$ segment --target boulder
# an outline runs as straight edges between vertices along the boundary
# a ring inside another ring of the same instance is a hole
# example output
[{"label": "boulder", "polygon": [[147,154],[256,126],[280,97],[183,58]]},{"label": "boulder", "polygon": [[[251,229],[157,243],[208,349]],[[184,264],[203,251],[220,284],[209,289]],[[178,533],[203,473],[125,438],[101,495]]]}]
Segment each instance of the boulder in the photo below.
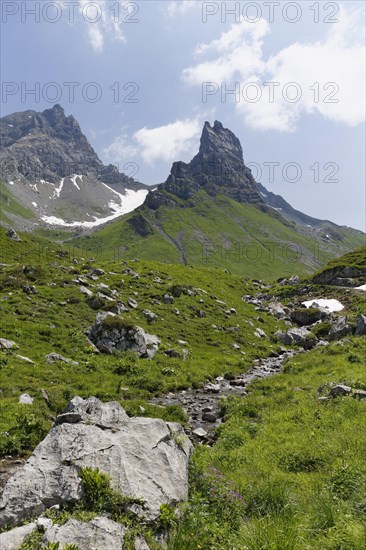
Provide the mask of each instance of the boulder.
[{"label": "boulder", "polygon": [[134,325],[130,322],[110,312],[102,312],[97,315],[95,324],[88,330],[88,337],[96,346],[100,352],[111,354],[117,351],[133,351],[143,358],[152,358],[157,353],[160,342],[157,336],[146,333],[143,328]]},{"label": "boulder", "polygon": [[78,473],[82,467],[91,467],[109,475],[113,487],[124,495],[135,499],[142,498],[144,506],[133,505],[133,511],[147,521],[154,521],[159,517],[161,504],[176,504],[188,498],[188,463],[192,447],[181,426],[175,423],[167,423],[160,419],[142,418],[129,418],[122,407],[117,402],[103,403],[94,397],[83,399],[76,397],[71,402],[65,412],[57,418],[53,427],[28,460],[6,483],[0,502],[0,527],[16,525],[31,517],[39,515],[52,506],[78,502],[82,495],[82,484]]},{"label": "boulder", "polygon": [[16,349],[18,349],[18,345],[14,342],[3,338],[0,338],[0,349],[7,349],[7,350],[15,348]]},{"label": "boulder", "polygon": [[357,322],[355,333],[356,336],[366,335],[366,316],[362,314],[359,314],[356,318],[356,324]]},{"label": "boulder", "polygon": [[347,317],[340,316],[332,325],[328,334],[327,338],[330,342],[341,338],[348,335],[352,332],[352,327],[348,322]]},{"label": "boulder", "polygon": [[68,520],[64,525],[55,525],[47,530],[42,540],[43,544],[60,542],[60,549],[64,548],[66,544],[73,544],[77,546],[78,550],[122,550],[124,547],[124,537],[128,529],[123,525],[105,517],[98,517],[88,522],[84,522],[73,519]]},{"label": "boulder", "polygon": [[143,310],[143,314],[144,314],[146,319],[148,323],[151,323],[157,320],[158,319],[158,315],[154,313],[149,310]]},{"label": "boulder", "polygon": [[351,387],[343,384],[338,384],[336,385],[331,388],[329,393],[331,397],[335,397],[348,395],[351,393],[352,389]]},{"label": "boulder", "polygon": [[6,233],[8,237],[12,240],[17,242],[21,242],[21,240],[17,233],[16,233],[14,229],[10,228]]},{"label": "boulder", "polygon": [[292,321],[301,326],[307,325],[311,325],[318,321],[324,317],[325,317],[325,312],[323,312],[319,309],[314,307],[307,308],[306,307],[302,308],[298,308],[292,311],[290,316]]},{"label": "boulder", "polygon": [[21,394],[19,398],[19,404],[32,405],[35,399],[28,394],[26,393],[23,394]]},{"label": "boulder", "polygon": [[305,349],[310,349],[315,346],[317,340],[315,336],[308,330],[304,327],[299,328],[292,328],[288,329],[285,333],[280,330],[275,333],[274,339],[286,345],[294,345],[294,344],[302,346]]},{"label": "boulder", "polygon": [[0,546],[1,550],[19,550],[26,537],[32,533],[37,527],[36,523],[31,523],[15,528],[9,531],[6,531],[0,534]]}]

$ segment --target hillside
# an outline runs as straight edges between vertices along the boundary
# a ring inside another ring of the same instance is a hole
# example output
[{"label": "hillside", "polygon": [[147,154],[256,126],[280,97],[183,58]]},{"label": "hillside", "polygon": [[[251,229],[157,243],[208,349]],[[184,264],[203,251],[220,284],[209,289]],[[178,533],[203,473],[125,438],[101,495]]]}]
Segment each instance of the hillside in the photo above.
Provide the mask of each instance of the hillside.
[{"label": "hillside", "polygon": [[102,251],[115,257],[153,259],[169,263],[179,262],[186,265],[226,268],[234,273],[271,279],[296,273],[309,273],[322,266],[326,261],[365,243],[365,235],[360,231],[308,217],[296,211],[280,197],[263,192],[265,188],[256,183],[249,169],[244,164],[242,147],[237,137],[217,121],[212,126],[206,121],[202,133],[199,152],[189,164],[178,162],[174,163],[167,181],[149,192],[143,205],[127,216],[75,241],[75,246],[93,254]]},{"label": "hillside", "polygon": [[[143,526],[132,516],[112,516],[118,523],[127,521],[133,535],[140,533],[153,549],[162,548],[156,538],[162,530],[170,529],[168,549],[248,547],[301,549],[333,548],[337,545],[359,549],[365,534],[363,525],[365,469],[363,455],[366,443],[359,429],[364,417],[366,380],[364,369],[366,318],[360,314],[364,309],[364,291],[323,286],[300,280],[265,285],[222,270],[165,264],[151,261],[106,261],[69,256],[68,248],[31,235],[21,234],[21,241],[13,241],[0,229],[0,245],[5,261],[1,266],[1,323],[0,358],[2,382],[0,425],[2,462],[1,477],[3,484],[12,472],[19,475],[25,458],[46,435],[53,422],[75,395],[119,402],[137,425],[151,416],[182,423],[196,447],[191,466],[189,501],[181,507],[181,520],[177,520],[172,506],[164,505],[159,522]],[[118,332],[135,331],[137,326],[157,342],[150,360],[132,349],[107,352]],[[92,521],[109,505],[105,502],[97,508],[67,505],[45,514],[56,526],[72,520]],[[301,306],[310,297],[340,300],[343,309],[340,314]],[[44,529],[33,530],[23,548],[40,549]],[[353,253],[352,264],[364,266],[364,250]],[[89,330],[102,325],[104,335]],[[299,340],[286,341],[290,334]],[[347,256],[337,263],[348,262]]]}]

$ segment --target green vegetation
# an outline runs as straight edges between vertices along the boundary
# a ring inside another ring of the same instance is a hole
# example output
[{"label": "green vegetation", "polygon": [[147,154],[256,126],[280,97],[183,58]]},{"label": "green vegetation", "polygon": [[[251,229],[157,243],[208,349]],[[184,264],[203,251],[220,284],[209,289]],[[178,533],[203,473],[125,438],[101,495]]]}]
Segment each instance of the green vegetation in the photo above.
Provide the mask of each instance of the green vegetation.
[{"label": "green vegetation", "polygon": [[[276,348],[268,337],[283,325],[265,313],[259,314],[254,307],[240,299],[242,294],[256,292],[256,286],[238,276],[214,269],[195,269],[178,265],[169,266],[155,262],[129,262],[130,267],[139,274],[139,279],[123,272],[127,266],[124,262],[91,262],[79,259],[77,265],[64,249],[34,237],[23,237],[23,242],[15,243],[6,238],[1,229],[1,244],[7,264],[0,275],[1,299],[0,303],[1,337],[14,341],[20,349],[0,350],[0,364],[2,383],[0,411],[1,454],[14,454],[32,450],[52,424],[52,420],[75,394],[85,398],[94,395],[103,401],[118,399],[129,414],[140,416],[156,416],[168,420],[185,422],[185,415],[179,407],[162,408],[148,403],[151,396],[190,387],[198,387],[201,383],[221,374],[246,372],[252,365],[253,360],[267,355]],[[104,302],[112,307],[118,299],[126,303],[129,297],[136,299],[139,306],[120,317],[107,317],[105,323],[124,323],[129,327],[140,326],[161,339],[159,351],[153,360],[140,359],[132,352],[111,356],[95,353],[85,337],[85,330],[95,322],[96,312],[88,304],[88,300],[80,291],[77,277],[82,277],[96,296],[100,282],[109,286],[101,292],[113,296],[113,302]],[[54,351],[77,363],[49,363],[45,356]],[[18,404],[21,393],[28,393],[35,399],[32,406]],[[95,266],[106,271],[95,282],[87,277]],[[143,313],[145,309],[153,311],[158,317],[153,323],[148,323]],[[161,299],[167,292],[176,294],[173,304],[164,304]],[[259,339],[254,334],[255,328],[264,326],[268,338]],[[35,287],[36,293],[25,293],[23,287]],[[182,348],[188,349],[188,358],[182,362]],[[235,306],[237,313],[229,316],[225,311]],[[166,356],[165,351],[174,349],[176,357]],[[30,358],[35,364],[28,363],[18,356]],[[233,343],[238,343],[240,350],[232,348]],[[206,317],[199,317],[202,310]]]},{"label": "green vegetation", "polygon": [[12,220],[22,218],[26,220],[35,221],[36,218],[32,211],[27,208],[23,206],[18,202],[10,191],[1,180],[0,182],[0,219],[9,223],[12,223]]},{"label": "green vegetation", "polygon": [[233,398],[225,401],[226,422],[220,430],[219,438],[214,447],[197,447],[191,469],[191,496],[180,523],[169,545],[169,549],[220,549],[234,548],[290,550],[347,549],[360,550],[366,546],[366,515],[366,433],[364,429],[366,408],[366,402],[346,396],[319,402],[317,390],[325,383],[345,383],[354,388],[366,389],[365,361],[366,343],[364,339],[349,339],[345,345],[335,344],[300,355],[288,362],[282,374],[269,379],[255,382],[250,395],[244,399]]},{"label": "green vegetation", "polygon": [[[5,264],[0,275],[1,337],[14,341],[19,347],[0,351],[2,390],[0,402],[0,455],[28,454],[46,434],[56,416],[75,395],[119,401],[130,416],[147,416],[185,423],[188,418],[179,406],[159,407],[148,402],[154,395],[194,387],[221,374],[232,376],[250,369],[254,361],[279,350],[270,337],[279,329],[286,330],[286,324],[240,299],[244,294],[255,295],[260,289],[270,302],[277,295],[284,305],[317,296],[340,299],[352,324],[356,315],[364,310],[364,296],[358,291],[310,284],[263,286],[226,270],[161,263],[147,260],[94,260],[71,253],[67,246],[48,242],[39,235],[22,236],[23,241],[15,244],[0,229],[0,244]],[[365,359],[366,343],[365,338],[349,338],[300,354],[288,361],[281,374],[254,382],[247,397],[222,399],[221,408],[226,420],[217,432],[217,439],[213,447],[198,445],[191,463],[189,502],[178,509],[163,505],[158,524],[148,530],[128,511],[131,501],[111,488],[109,478],[104,473],[86,468],[80,471],[85,496],[79,504],[46,513],[56,522],[63,523],[71,518],[88,521],[100,514],[106,514],[130,526],[125,548],[132,549],[137,534],[144,536],[152,550],[159,547],[153,536],[167,528],[171,529],[168,550],[212,549],[285,550],[361,550],[366,546],[365,520],[366,510],[366,457],[365,401],[351,396],[327,399],[331,385],[342,383],[357,389],[366,389]],[[110,328],[132,328],[140,326],[161,339],[159,351],[152,360],[140,359],[135,353],[97,354],[87,339],[84,331],[94,323],[96,312],[80,289],[81,283],[96,295],[101,292],[105,295],[97,309],[106,311],[131,298],[137,301],[137,308],[116,317],[109,316],[103,321]],[[28,537],[21,550],[41,549],[42,533],[37,530]],[[316,337],[326,336],[331,322],[325,320],[312,327]],[[45,356],[54,351],[77,363],[49,362]],[[19,405],[19,396],[26,392],[35,398],[32,405]],[[363,265],[362,249],[349,258],[358,265]],[[153,311],[158,317],[149,324],[143,310]],[[174,297],[174,304],[165,304],[161,298],[167,293]],[[93,280],[92,270],[99,267],[105,272]],[[254,333],[256,328],[264,329],[266,337],[258,338]],[[188,357],[182,361],[182,349],[188,349]],[[124,272],[128,267],[139,275]],[[113,232],[117,226],[112,223],[108,230]]]},{"label": "green vegetation", "polygon": [[210,268],[220,268],[225,267],[234,273],[256,278],[260,277],[271,280],[277,277],[286,277],[294,273],[305,274],[313,271],[330,259],[364,243],[363,235],[340,228],[338,241],[329,244],[320,238],[313,239],[302,234],[282,222],[277,213],[264,212],[253,206],[239,203],[224,196],[209,197],[203,190],[199,192],[191,204],[173,208],[163,207],[154,212],[145,207],[114,222],[107,225],[88,236],[74,240],[73,244],[83,251],[83,255],[113,255],[117,259],[132,259],[153,260],[169,263],[179,263]]}]

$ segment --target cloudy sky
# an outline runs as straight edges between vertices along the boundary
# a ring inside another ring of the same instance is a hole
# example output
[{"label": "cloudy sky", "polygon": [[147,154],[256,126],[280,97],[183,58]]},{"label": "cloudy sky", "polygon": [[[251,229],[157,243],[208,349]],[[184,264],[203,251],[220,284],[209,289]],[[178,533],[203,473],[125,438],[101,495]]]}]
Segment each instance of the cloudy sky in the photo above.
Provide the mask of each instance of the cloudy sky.
[{"label": "cloudy sky", "polygon": [[27,109],[42,110],[60,102],[68,115],[73,114],[102,160],[118,164],[119,168],[144,183],[155,184],[165,180],[174,160],[190,161],[198,149],[201,130],[205,121],[219,120],[239,137],[242,143],[245,161],[252,169],[254,176],[273,192],[281,194],[295,207],[318,218],[330,219],[340,224],[365,229],[365,125],[365,54],[364,3],[360,1],[332,2],[224,2],[187,0],[103,1],[6,1],[1,2],[2,32],[2,115]]}]

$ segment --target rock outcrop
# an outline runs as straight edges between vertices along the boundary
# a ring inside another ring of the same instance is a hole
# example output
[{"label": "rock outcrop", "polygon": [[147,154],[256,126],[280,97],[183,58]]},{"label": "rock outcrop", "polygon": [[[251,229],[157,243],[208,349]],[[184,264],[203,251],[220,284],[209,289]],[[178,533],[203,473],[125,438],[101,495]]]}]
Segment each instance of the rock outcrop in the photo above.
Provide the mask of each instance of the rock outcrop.
[{"label": "rock outcrop", "polygon": [[84,400],[76,396],[69,404],[65,413],[57,417],[55,424],[46,437],[37,447],[27,462],[7,481],[0,502],[0,527],[18,525],[29,518],[40,515],[51,506],[77,502],[83,495],[82,483],[78,473],[83,466],[98,469],[110,476],[112,486],[124,495],[136,499],[142,499],[143,505],[133,505],[133,511],[147,521],[154,521],[159,517],[161,504],[176,504],[188,497],[188,462],[191,450],[191,444],[179,424],[165,422],[159,419],[143,418],[129,418],[122,407],[117,402],[103,403],[94,397]]},{"label": "rock outcrop", "polygon": [[90,329],[87,336],[100,352],[111,354],[117,351],[133,351],[143,358],[153,358],[157,351],[160,341],[157,336],[148,334],[141,327],[135,326],[125,321],[120,317],[110,312],[103,312],[97,315],[96,322]]}]

